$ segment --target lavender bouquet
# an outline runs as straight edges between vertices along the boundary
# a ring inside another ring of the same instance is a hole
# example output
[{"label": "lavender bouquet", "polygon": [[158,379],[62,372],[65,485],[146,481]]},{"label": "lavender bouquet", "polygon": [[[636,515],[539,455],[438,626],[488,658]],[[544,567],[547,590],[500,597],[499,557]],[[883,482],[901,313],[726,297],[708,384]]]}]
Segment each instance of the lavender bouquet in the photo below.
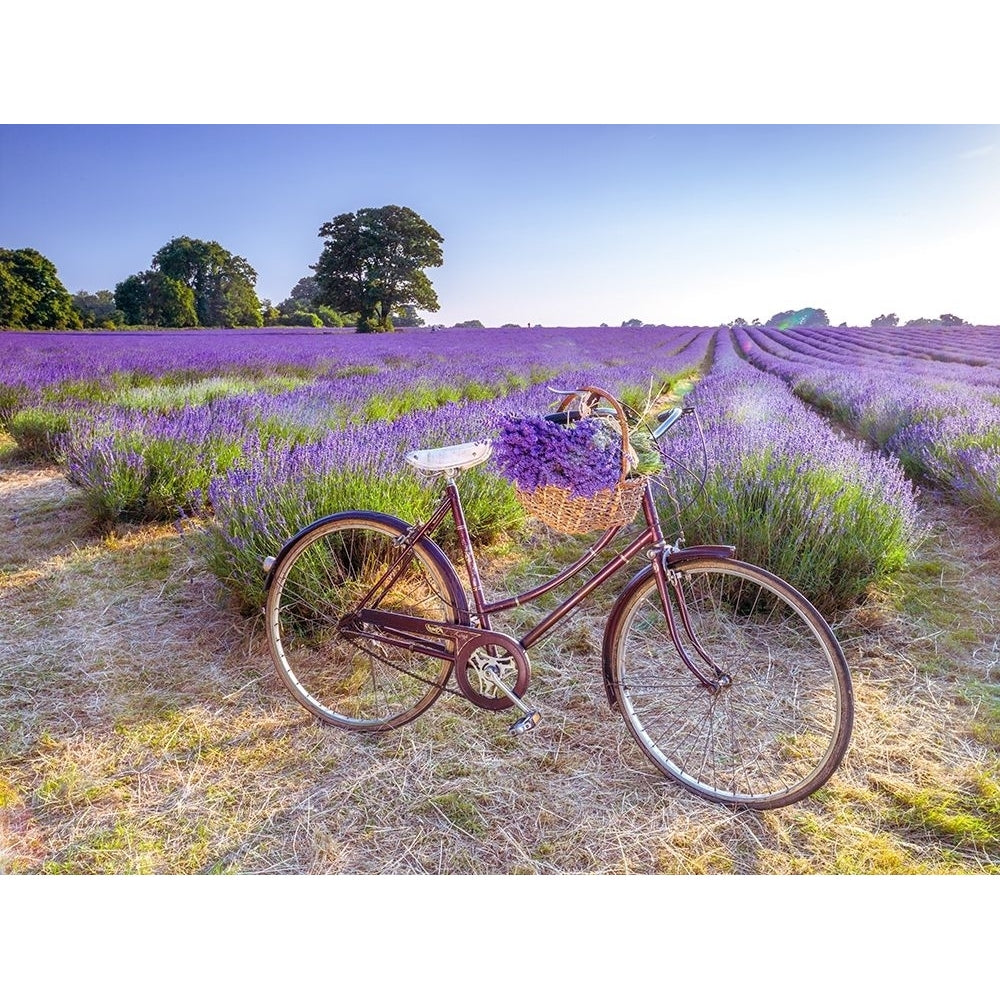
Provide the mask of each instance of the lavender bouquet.
[{"label": "lavender bouquet", "polygon": [[592,497],[602,490],[615,488],[621,477],[621,437],[602,419],[587,417],[566,425],[553,423],[541,416],[509,417],[500,426],[499,433],[494,442],[493,458],[501,473],[521,490],[531,492],[550,485],[568,490],[571,497]]}]

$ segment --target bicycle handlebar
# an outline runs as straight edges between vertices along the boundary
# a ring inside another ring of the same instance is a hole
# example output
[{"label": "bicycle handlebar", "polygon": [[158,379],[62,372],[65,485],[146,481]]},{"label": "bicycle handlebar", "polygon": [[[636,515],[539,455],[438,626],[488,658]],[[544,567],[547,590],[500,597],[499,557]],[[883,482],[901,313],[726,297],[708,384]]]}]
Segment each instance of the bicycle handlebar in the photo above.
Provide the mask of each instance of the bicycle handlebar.
[{"label": "bicycle handlebar", "polygon": [[654,440],[658,440],[671,426],[684,416],[694,412],[694,406],[685,405],[672,408],[657,415],[658,425],[652,432],[652,436]]},{"label": "bicycle handlebar", "polygon": [[[654,440],[658,440],[670,427],[683,417],[694,412],[694,407],[690,405],[681,405],[657,414],[656,419],[659,423],[651,433]],[[568,408],[545,415],[544,419],[557,424],[566,425],[582,418],[585,414],[580,408]],[[615,409],[599,407],[591,412],[614,416]]]}]

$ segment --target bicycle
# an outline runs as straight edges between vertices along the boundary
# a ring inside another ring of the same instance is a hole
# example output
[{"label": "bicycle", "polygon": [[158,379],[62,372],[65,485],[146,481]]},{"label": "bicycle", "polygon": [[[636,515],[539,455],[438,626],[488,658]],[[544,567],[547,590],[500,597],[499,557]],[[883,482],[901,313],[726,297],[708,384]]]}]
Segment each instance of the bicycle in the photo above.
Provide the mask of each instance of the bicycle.
[{"label": "bicycle", "polygon": [[[530,680],[529,650],[586,598],[636,559],[645,560],[618,594],[604,629],[601,662],[605,695],[651,763],[668,777],[710,801],[761,810],[786,806],[812,794],[832,776],[848,749],[854,718],[852,684],[844,654],[829,625],[799,591],[765,570],[737,560],[733,546],[672,544],[664,535],[649,479],[639,485],[637,504],[642,513],[638,535],[519,638],[494,629],[490,617],[534,602],[590,567],[629,523],[612,523],[580,558],[531,590],[487,601],[457,486],[459,475],[489,459],[492,444],[480,441],[408,453],[405,460],[419,475],[445,483],[437,508],[420,524],[412,525],[390,514],[351,510],[321,517],[288,540],[276,557],[265,559],[265,623],[270,653],[281,680],[302,707],[326,724],[374,734],[412,722],[447,690],[488,711],[518,711],[509,731],[520,736],[539,725],[542,713],[526,699]],[[552,418],[566,423],[606,402],[622,407],[605,389],[586,387],[566,394]],[[454,563],[431,536],[451,518],[470,590],[464,587]],[[652,437],[657,440],[693,408],[680,406],[659,415]]]}]

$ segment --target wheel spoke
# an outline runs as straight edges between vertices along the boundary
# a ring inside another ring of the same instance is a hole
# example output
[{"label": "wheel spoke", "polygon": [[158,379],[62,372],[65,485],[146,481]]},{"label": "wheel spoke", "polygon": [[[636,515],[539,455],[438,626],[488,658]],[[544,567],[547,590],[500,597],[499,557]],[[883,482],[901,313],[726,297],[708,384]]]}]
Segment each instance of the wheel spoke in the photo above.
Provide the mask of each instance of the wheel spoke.
[{"label": "wheel spoke", "polygon": [[[647,756],[665,773],[710,799],[761,808],[784,805],[808,795],[828,779],[847,749],[853,712],[850,682],[842,652],[825,623],[803,597],[768,574],[732,560],[706,559],[683,567],[680,586],[695,640],[730,681],[715,693],[702,685],[686,666],[671,639],[653,577],[632,593],[614,638],[613,672],[626,722]],[[698,653],[688,648],[687,653],[697,664]]]},{"label": "wheel spoke", "polygon": [[442,693],[450,668],[450,661],[399,646],[379,643],[377,632],[368,637],[340,626],[368,593],[378,595],[377,608],[444,622],[455,622],[464,601],[454,591],[440,556],[420,544],[410,551],[410,560],[390,571],[404,551],[394,544],[406,532],[377,516],[353,515],[330,519],[305,536],[277,567],[266,604],[269,643],[278,674],[299,702],[324,722],[349,728],[377,731],[396,727],[415,718]]}]

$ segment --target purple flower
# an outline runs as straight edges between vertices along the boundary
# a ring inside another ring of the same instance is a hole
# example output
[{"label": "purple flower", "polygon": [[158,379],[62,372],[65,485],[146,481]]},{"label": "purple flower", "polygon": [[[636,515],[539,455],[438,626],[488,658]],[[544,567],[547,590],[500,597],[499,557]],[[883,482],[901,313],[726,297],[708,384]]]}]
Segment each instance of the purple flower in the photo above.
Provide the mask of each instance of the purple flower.
[{"label": "purple flower", "polygon": [[608,429],[604,421],[596,418],[586,418],[567,425],[556,424],[540,416],[511,417],[501,424],[498,436],[494,443],[493,459],[502,474],[521,488],[530,491],[547,485],[568,489],[572,497],[591,497],[603,489],[613,488],[619,482],[621,471],[621,439]]}]

